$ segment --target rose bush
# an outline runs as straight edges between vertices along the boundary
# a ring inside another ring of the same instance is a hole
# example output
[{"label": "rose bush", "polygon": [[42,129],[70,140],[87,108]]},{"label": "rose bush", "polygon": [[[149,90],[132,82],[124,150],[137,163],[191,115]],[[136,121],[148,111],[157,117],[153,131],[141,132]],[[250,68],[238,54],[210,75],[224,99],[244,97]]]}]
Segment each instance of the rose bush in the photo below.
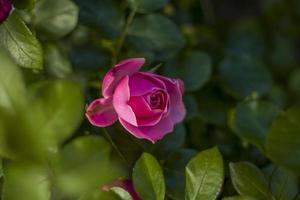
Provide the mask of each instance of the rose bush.
[{"label": "rose bush", "polygon": [[173,130],[175,124],[182,121],[186,113],[182,98],[184,90],[184,86],[182,81],[178,79],[176,80],[161,76],[148,72],[138,72],[146,60],[142,58],[133,58],[122,61],[113,68],[105,75],[102,86],[102,94],[104,98],[97,99],[87,106],[86,115],[90,122],[95,126],[104,127],[111,125],[119,119],[124,128],[137,138],[147,139],[153,143],[162,138]]},{"label": "rose bush", "polygon": [[[247,0],[241,1],[191,0],[0,0],[0,200],[130,200],[240,200],[300,200],[300,105],[300,0]],[[117,58],[142,57],[125,60],[115,66]],[[143,57],[147,60],[146,67],[141,69],[145,61]]]}]

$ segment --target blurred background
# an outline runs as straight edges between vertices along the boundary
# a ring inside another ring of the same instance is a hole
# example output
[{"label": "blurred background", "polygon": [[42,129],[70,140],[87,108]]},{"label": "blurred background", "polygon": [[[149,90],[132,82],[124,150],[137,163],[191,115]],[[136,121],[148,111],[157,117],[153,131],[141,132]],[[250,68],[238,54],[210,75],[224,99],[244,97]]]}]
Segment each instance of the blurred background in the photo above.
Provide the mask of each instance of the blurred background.
[{"label": "blurred background", "polygon": [[[218,199],[239,194],[232,184],[228,162],[250,161],[265,178],[276,200],[296,200],[300,198],[298,180],[300,172],[299,110],[287,121],[270,129],[272,123],[286,110],[298,104],[300,99],[300,0],[99,0],[12,0],[15,9],[11,15],[0,27],[0,154],[2,158],[1,182],[3,200],[42,200],[46,199],[61,200],[102,200],[119,199],[111,192],[105,192],[100,189],[103,185],[117,179],[130,179],[134,165],[143,152],[148,152],[158,160],[164,173],[166,185],[166,199],[184,200],[185,183],[184,166],[199,152],[217,145],[224,159],[225,181]],[[129,57],[146,57],[146,64],[142,70],[154,70],[159,74],[182,79],[185,83],[185,104],[188,112],[184,122],[176,126],[175,131],[154,145],[146,141],[135,139],[118,124],[105,129],[93,127],[84,117],[84,106],[100,96],[103,76],[116,62]]]}]

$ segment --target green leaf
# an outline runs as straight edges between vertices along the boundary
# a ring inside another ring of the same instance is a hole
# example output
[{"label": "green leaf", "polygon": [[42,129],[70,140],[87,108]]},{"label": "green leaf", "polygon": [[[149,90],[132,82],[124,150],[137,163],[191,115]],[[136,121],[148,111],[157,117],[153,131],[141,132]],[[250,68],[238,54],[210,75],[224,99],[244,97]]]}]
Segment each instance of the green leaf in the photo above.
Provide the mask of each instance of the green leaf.
[{"label": "green leaf", "polygon": [[45,55],[44,53],[45,61],[45,68],[49,74],[59,78],[63,78],[70,74],[72,71],[72,67],[70,62],[66,56],[62,54],[58,47],[52,44],[49,44],[45,45],[44,49]]},{"label": "green leaf", "polygon": [[193,94],[186,94],[185,96],[184,94],[183,100],[184,98],[184,103],[186,107],[187,113],[185,120],[188,120],[199,117],[199,115],[198,102],[196,98]]},{"label": "green leaf", "polygon": [[198,90],[210,79],[212,71],[212,65],[210,57],[207,54],[200,51],[194,51],[192,52],[187,54],[187,55],[183,62],[178,64],[178,61],[170,61],[164,68],[165,73],[169,76],[171,75],[174,78],[181,78],[184,82],[186,91],[194,91]]},{"label": "green leaf", "polygon": [[242,98],[250,95],[255,93],[259,96],[267,92],[271,89],[272,78],[269,72],[260,61],[256,60],[249,56],[243,55],[235,56],[227,56],[222,62],[220,66],[220,74],[222,79],[225,83],[227,87],[228,92],[236,97]]},{"label": "green leaf", "polygon": [[186,183],[185,200],[199,200],[197,199],[215,200],[216,199],[221,190],[224,179],[224,172],[222,156],[219,151],[217,147],[207,150],[201,152],[190,161],[186,167]]},{"label": "green leaf", "polygon": [[255,145],[263,151],[264,151],[267,133],[273,121],[280,111],[277,107],[270,103],[262,101],[253,100],[247,101],[239,104],[234,110],[232,114],[230,124],[235,133],[242,138],[247,141]]},{"label": "green leaf", "polygon": [[143,153],[142,155],[136,163],[134,168],[133,171],[133,180],[134,186],[136,190],[140,197],[144,200],[163,200],[165,197],[165,184],[163,172],[157,160],[151,155],[147,153]]},{"label": "green leaf", "polygon": [[186,135],[186,131],[185,126],[181,123],[175,126],[173,132],[167,135],[161,140],[155,144],[153,148],[155,153],[154,154],[158,156],[160,158],[166,157],[171,151],[176,150],[183,146],[185,141]]},{"label": "green leaf", "polygon": [[158,60],[162,60],[170,58],[174,56],[178,53],[180,49],[184,47],[185,40],[181,32],[175,23],[163,16],[158,14],[151,14],[135,18],[128,32],[128,36],[127,40],[130,46],[137,51],[149,55]]},{"label": "green leaf", "polygon": [[[46,82],[35,87],[33,97],[29,99],[29,103],[18,109],[12,114],[2,114],[4,115],[3,119],[5,128],[0,138],[0,154],[9,157],[22,160],[39,161],[44,161],[50,152],[57,151],[58,145],[62,144],[75,130],[79,125],[82,119],[83,113],[83,98],[81,89],[79,85],[68,81],[57,81],[53,82]],[[26,95],[19,98],[24,99]],[[14,125],[18,121],[18,126]],[[19,99],[13,99],[16,101]]]},{"label": "green leaf", "polygon": [[1,46],[9,51],[12,57],[18,65],[26,68],[39,69],[43,69],[43,55],[41,46],[39,42],[22,20],[18,16],[15,12],[0,26],[0,46]]},{"label": "green leaf", "polygon": [[251,197],[245,196],[234,196],[230,197],[226,197],[221,200],[256,200],[256,199]]},{"label": "green leaf", "polygon": [[229,37],[230,37],[227,45],[226,52],[228,54],[235,55],[239,55],[243,54],[244,55],[248,55],[254,58],[263,57],[266,49],[263,38],[253,30],[253,28],[250,30],[237,30],[230,34]]},{"label": "green leaf", "polygon": [[143,13],[147,13],[152,12],[161,8],[169,2],[169,0],[128,0],[132,9],[138,8],[137,11]]},{"label": "green leaf", "polygon": [[133,199],[129,193],[125,190],[123,188],[117,187],[112,187],[110,190],[114,192],[115,194],[119,196],[121,200],[133,200]]},{"label": "green leaf", "polygon": [[79,10],[77,6],[70,0],[39,0],[34,10],[34,16],[35,14],[34,23],[38,30],[44,33],[47,33],[56,38],[65,36],[73,30],[77,24]]},{"label": "green leaf", "polygon": [[61,81],[46,82],[36,85],[33,89],[34,96],[36,96],[36,104],[40,103],[44,113],[46,120],[44,125],[44,129],[48,128],[52,131],[51,137],[55,137],[55,140],[60,144],[72,134],[76,129],[79,125],[82,120],[83,116],[84,104],[83,93],[79,84],[71,81],[59,80]]},{"label": "green leaf", "polygon": [[168,196],[175,200],[180,200],[184,199],[185,185],[185,168],[188,163],[192,157],[193,157],[198,153],[194,150],[188,149],[178,149],[164,156],[166,156],[164,167],[164,171],[166,179],[167,196]]},{"label": "green leaf", "polygon": [[103,66],[109,66],[109,56],[100,48],[96,47],[92,46],[80,46],[76,48],[74,48],[71,52],[71,58],[72,66],[74,66],[74,68],[86,73],[87,72],[93,72],[97,70],[103,69]]},{"label": "green leaf", "polygon": [[269,165],[263,169],[263,171],[269,183],[269,186],[276,200],[286,200],[293,199],[296,195],[298,191],[298,186],[297,179],[295,176],[283,169],[273,165]]},{"label": "green leaf", "polygon": [[[34,103],[29,106],[25,106],[24,108],[17,109],[16,113],[10,114],[5,114],[1,115],[4,125],[4,129],[1,135],[0,140],[0,154],[5,157],[12,158],[16,160],[36,162],[44,162],[49,153],[56,150],[57,146],[53,137],[50,136],[54,133],[47,126],[47,122],[43,110],[40,105]],[[16,122],[19,124],[16,126]]]},{"label": "green leaf", "polygon": [[6,162],[4,166],[4,173],[5,173],[2,198],[4,200],[30,199],[31,200],[50,200],[50,183],[48,178],[47,171],[39,166],[35,166],[27,163],[11,162]]},{"label": "green leaf", "polygon": [[90,1],[82,0],[75,0],[76,4],[79,6],[80,10],[79,17],[79,21],[83,24],[96,29],[100,31],[110,38],[116,38],[121,32],[123,27],[124,21],[122,15],[118,6],[120,2],[113,0],[88,0]]},{"label": "green leaf", "polygon": [[18,68],[12,61],[8,56],[6,53],[1,50],[0,53],[1,66],[0,75],[0,110],[4,109],[8,112],[15,112],[17,107],[24,105],[25,102],[24,97],[26,93],[25,86],[25,84],[21,73]]},{"label": "green leaf", "polygon": [[14,6],[15,7],[19,9],[32,9],[34,6],[36,2],[36,0],[11,0]]},{"label": "green leaf", "polygon": [[300,117],[300,106],[296,106],[289,109],[284,113],[277,118],[273,123],[268,134],[267,139],[266,148],[268,157],[276,164],[285,168],[289,170],[293,171],[299,175],[300,173],[300,159],[298,159],[300,156],[300,123],[299,125]]},{"label": "green leaf", "polygon": [[257,199],[271,199],[270,196],[267,182],[264,176],[260,170],[254,165],[248,162],[240,162],[236,163],[230,163],[230,174],[233,185],[237,192],[241,195],[249,196],[253,197]]},{"label": "green leaf", "polygon": [[54,164],[55,174],[55,184],[61,192],[63,197],[69,197],[73,199],[87,193],[92,190],[100,187],[104,184],[113,180],[124,176],[123,172],[119,168],[119,164],[111,160],[111,148],[109,144],[101,137],[93,136],[84,136],[77,138],[63,148]]}]

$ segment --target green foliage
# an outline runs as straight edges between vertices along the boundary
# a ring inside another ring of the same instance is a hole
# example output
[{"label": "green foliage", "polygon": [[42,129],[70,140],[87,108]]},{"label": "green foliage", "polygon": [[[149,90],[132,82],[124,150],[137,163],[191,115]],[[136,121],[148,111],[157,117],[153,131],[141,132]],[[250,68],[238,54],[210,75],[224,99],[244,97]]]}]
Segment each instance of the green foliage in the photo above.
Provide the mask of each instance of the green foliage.
[{"label": "green foliage", "polygon": [[162,60],[170,58],[177,54],[180,49],[183,48],[185,42],[184,38],[182,34],[176,25],[172,21],[165,17],[161,15],[157,14],[150,14],[135,19],[132,24],[128,32],[128,43],[133,49],[142,53],[146,57],[152,59]]},{"label": "green foliage", "polygon": [[12,0],[13,5],[17,8],[22,9],[32,9],[34,6],[36,2],[36,0]]},{"label": "green foliage", "polygon": [[165,184],[163,172],[159,164],[155,158],[151,155],[146,153],[144,153],[139,159],[136,163],[134,168],[133,171],[133,179],[134,187],[141,198],[145,200],[157,199],[158,200],[163,200],[165,196]]},{"label": "green foliage", "polygon": [[19,16],[15,13],[13,13],[4,24],[0,26],[0,33],[1,37],[0,44],[1,47],[8,50],[14,59],[17,64],[23,67],[37,69],[43,69],[43,57],[42,50],[41,46],[39,42]]},{"label": "green foliage", "polygon": [[36,5],[34,11],[34,20],[33,22],[37,29],[43,33],[49,34],[53,37],[62,37],[68,34],[74,29],[77,24],[78,14],[79,11],[77,6],[70,0],[39,0]]},{"label": "green foliage", "polygon": [[75,0],[75,1],[79,7],[80,10],[79,15],[79,20],[84,24],[97,30],[99,30],[105,34],[105,36],[109,37],[110,38],[114,38],[120,34],[123,23],[123,20],[119,11],[119,8],[117,7],[118,3],[114,0],[88,0],[90,1],[82,0]]},{"label": "green foliage", "polygon": [[224,179],[224,175],[223,162],[222,157],[218,149],[215,146],[215,148],[204,151],[200,153],[191,160],[188,164],[186,168],[186,183],[185,200],[195,200],[200,199],[215,200],[220,192]]},{"label": "green foliage", "polygon": [[264,150],[266,140],[266,136],[269,128],[272,122],[279,113],[279,109],[271,103],[260,101],[253,100],[251,101],[243,102],[238,105],[231,114],[231,118],[230,125],[237,134],[242,138],[250,143],[255,145],[262,150]]},{"label": "green foliage", "polygon": [[176,63],[176,61],[170,62],[164,69],[166,74],[171,75],[175,78],[181,78],[184,82],[186,91],[195,91],[199,89],[210,79],[212,71],[212,64],[210,58],[207,54],[197,51],[195,51],[188,54],[185,59],[182,63]]},{"label": "green foliage", "polygon": [[[0,51],[1,68],[0,73],[0,104],[1,110],[6,110],[6,111],[11,113],[15,113],[18,107],[23,105],[24,103],[22,100],[26,93],[26,90],[24,85],[24,81],[20,71],[17,67],[12,61],[13,60],[9,59],[6,53],[2,51]],[[12,81],[15,84],[11,85]]]},{"label": "green foliage", "polygon": [[[144,200],[212,200],[216,199],[233,200],[299,200],[300,152],[300,72],[299,68],[300,4],[298,0],[224,1],[201,0],[11,0],[14,8],[10,15],[0,26],[0,195],[3,200],[74,200],[132,200],[129,192],[117,185],[108,190],[105,186],[116,180],[131,180],[139,196]],[[93,126],[85,119],[84,106],[97,98],[101,98],[101,83],[105,74],[116,62],[129,57],[146,57],[146,63],[141,70],[149,71],[175,79],[181,79],[184,83],[184,100],[187,112],[184,121],[176,125],[173,131],[155,144],[135,138],[117,123],[105,129]]]},{"label": "green foliage", "polygon": [[255,198],[244,196],[232,196],[234,197],[228,197],[222,199],[224,200],[255,200]]},{"label": "green foliage", "polygon": [[128,0],[132,9],[136,9],[137,7],[138,12],[145,13],[147,13],[152,12],[161,8],[167,3],[168,3],[169,0]]},{"label": "green foliage", "polygon": [[111,147],[103,138],[94,136],[83,136],[73,141],[64,147],[59,155],[53,160],[55,179],[56,184],[60,193],[61,193],[62,197],[67,196],[74,198],[93,190],[97,188],[101,185],[115,178],[122,177],[123,175],[122,170],[119,169],[117,163],[113,164],[114,162],[111,158]]},{"label": "green foliage", "polygon": [[273,165],[269,165],[263,169],[263,171],[269,183],[269,187],[271,187],[271,190],[275,198],[276,199],[281,200],[292,199],[296,196],[298,191],[297,180],[295,176],[289,172],[279,167]]},{"label": "green foliage", "polygon": [[267,155],[278,165],[293,171],[298,174],[300,174],[300,162],[297,158],[300,154],[300,144],[299,146],[300,138],[299,136],[300,132],[299,122],[300,118],[300,106],[295,107],[291,108],[287,111],[281,115],[274,121],[268,134],[266,147],[267,151]]},{"label": "green foliage", "polygon": [[253,197],[257,199],[272,199],[271,194],[269,193],[267,181],[261,171],[254,165],[248,162],[240,162],[236,163],[230,163],[230,171],[231,179],[236,190],[240,195],[243,195]]},{"label": "green foliage", "polygon": [[258,95],[261,95],[269,91],[272,83],[271,76],[267,69],[265,68],[259,60],[256,60],[246,55],[240,55],[238,56],[229,56],[225,58],[222,62],[220,66],[220,74],[226,85],[228,92],[236,97],[245,97],[255,93]]},{"label": "green foliage", "polygon": [[46,44],[44,48],[45,55],[44,56],[45,64],[45,68],[47,72],[51,75],[55,77],[63,78],[71,74],[72,70],[72,67],[70,62],[66,56],[64,55],[63,54],[57,46],[53,44]]},{"label": "green foliage", "polygon": [[28,199],[37,200],[50,200],[50,184],[49,180],[47,176],[47,171],[39,166],[32,165],[27,163],[13,162],[9,162],[4,165],[5,178],[4,176],[3,194],[2,199],[5,200]]}]

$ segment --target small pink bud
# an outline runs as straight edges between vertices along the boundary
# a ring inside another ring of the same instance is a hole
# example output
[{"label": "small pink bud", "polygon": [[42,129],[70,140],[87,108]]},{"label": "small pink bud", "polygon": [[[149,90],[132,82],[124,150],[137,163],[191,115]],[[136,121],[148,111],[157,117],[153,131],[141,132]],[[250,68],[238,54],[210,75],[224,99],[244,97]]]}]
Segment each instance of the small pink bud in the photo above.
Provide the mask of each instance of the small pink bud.
[{"label": "small pink bud", "polygon": [[10,14],[12,10],[12,8],[13,8],[11,3],[10,0],[0,0],[0,24],[6,20]]}]

